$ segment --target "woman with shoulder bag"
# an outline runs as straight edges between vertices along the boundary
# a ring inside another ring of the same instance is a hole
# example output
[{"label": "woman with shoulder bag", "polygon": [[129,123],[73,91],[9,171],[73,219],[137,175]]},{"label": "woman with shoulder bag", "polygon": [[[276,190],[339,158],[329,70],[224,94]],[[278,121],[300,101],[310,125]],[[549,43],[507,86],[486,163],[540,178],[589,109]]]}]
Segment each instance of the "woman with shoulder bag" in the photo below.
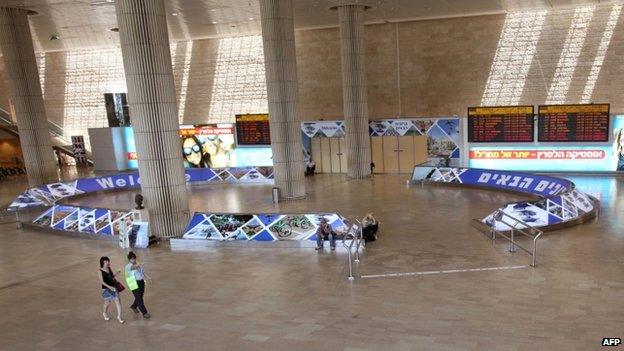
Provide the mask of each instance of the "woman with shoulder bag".
[{"label": "woman with shoulder bag", "polygon": [[111,302],[114,301],[117,309],[117,320],[123,324],[121,303],[119,297],[119,292],[125,289],[123,285],[116,280],[113,272],[110,266],[110,259],[107,257],[100,257],[100,264],[99,275],[102,291],[101,293],[104,300],[103,313],[104,320],[108,321],[110,318],[108,315],[108,308]]}]

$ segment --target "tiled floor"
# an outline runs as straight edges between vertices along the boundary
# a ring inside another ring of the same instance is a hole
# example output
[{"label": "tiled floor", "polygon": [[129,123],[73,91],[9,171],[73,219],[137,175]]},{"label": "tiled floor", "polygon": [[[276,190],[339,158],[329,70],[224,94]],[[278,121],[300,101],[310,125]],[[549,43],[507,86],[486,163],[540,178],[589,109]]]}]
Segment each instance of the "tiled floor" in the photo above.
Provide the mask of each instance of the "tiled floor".
[{"label": "tiled floor", "polygon": [[[155,281],[147,289],[147,304],[154,318],[148,321],[130,315],[130,293],[122,292],[126,325],[101,320],[97,275],[98,257],[108,254],[119,269],[124,253],[111,242],[64,237],[25,230],[19,231],[8,225],[0,226],[0,350],[432,350],[600,350],[602,337],[624,337],[624,221],[620,215],[624,206],[624,182],[616,178],[577,177],[573,179],[603,196],[603,211],[598,221],[558,232],[547,233],[541,242],[537,268],[532,268],[348,280],[345,252],[316,253],[313,249],[210,248],[203,252],[172,251],[165,245],[138,252]],[[191,188],[193,210],[314,212],[337,211],[351,217],[373,210],[382,222],[380,240],[368,246],[358,274],[374,274],[516,266],[529,264],[529,257],[522,253],[508,254],[503,243],[494,244],[467,224],[470,219],[487,213],[515,196],[488,191],[438,187],[406,187],[405,176],[375,176],[372,180],[348,181],[339,176],[321,176],[309,181],[310,199],[272,206],[269,186],[238,186],[206,185]],[[133,193],[112,193],[82,198],[74,202],[124,208],[131,206]],[[0,202],[5,203],[25,186],[22,180],[12,184],[0,183]]]}]

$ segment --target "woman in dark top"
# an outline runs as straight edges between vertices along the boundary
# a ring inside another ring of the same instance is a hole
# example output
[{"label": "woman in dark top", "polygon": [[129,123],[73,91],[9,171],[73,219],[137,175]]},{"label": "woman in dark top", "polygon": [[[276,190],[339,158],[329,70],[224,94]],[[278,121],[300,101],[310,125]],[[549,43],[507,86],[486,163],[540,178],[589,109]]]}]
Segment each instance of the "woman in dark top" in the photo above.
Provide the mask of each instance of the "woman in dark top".
[{"label": "woman in dark top", "polygon": [[114,274],[110,266],[110,259],[107,257],[100,257],[100,264],[99,275],[102,291],[101,293],[104,300],[103,313],[104,320],[108,321],[110,318],[108,315],[108,308],[110,303],[114,301],[117,309],[117,319],[120,323],[124,323],[124,321],[121,317],[122,312],[121,305],[119,298],[119,294],[115,286],[117,282],[114,276]]}]

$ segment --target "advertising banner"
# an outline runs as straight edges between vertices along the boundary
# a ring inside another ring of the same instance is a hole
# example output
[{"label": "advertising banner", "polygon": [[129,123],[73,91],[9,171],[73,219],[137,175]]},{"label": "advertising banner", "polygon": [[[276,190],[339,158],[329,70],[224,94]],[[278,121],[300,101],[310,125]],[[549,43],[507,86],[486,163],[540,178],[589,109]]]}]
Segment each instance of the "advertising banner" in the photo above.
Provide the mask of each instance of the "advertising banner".
[{"label": "advertising banner", "polygon": [[124,228],[130,228],[135,220],[140,220],[140,212],[131,210],[114,210],[90,208],[65,205],[54,205],[32,221],[38,225],[66,231],[105,235],[120,235]]},{"label": "advertising banner", "polygon": [[[68,182],[62,182],[43,185],[37,188],[29,189],[21,194],[8,206],[7,210],[41,206],[49,206],[61,199],[84,193],[118,189],[140,188],[139,172],[131,172],[90,178],[84,178]],[[221,169],[200,168],[196,169],[185,169],[186,182],[204,182],[251,183],[269,183],[273,181],[273,167],[230,167]]]},{"label": "advertising banner", "polygon": [[[575,184],[566,179],[528,173],[482,169],[424,166],[416,167],[412,176],[412,181],[419,181],[424,180],[445,183],[457,183],[472,186],[481,186],[522,192],[539,196],[541,200],[515,202],[500,208],[502,212],[534,227],[542,227],[576,219],[594,209],[595,203],[588,195],[575,188]],[[498,230],[510,230],[511,228],[493,213],[481,220],[487,225]],[[516,224],[518,228],[524,228],[523,224]]]},{"label": "advertising banner", "polygon": [[550,176],[508,171],[502,171],[483,169],[463,168],[441,167],[428,167],[429,171],[425,176],[416,176],[417,172],[421,167],[417,167],[414,173],[413,180],[425,180],[450,183],[457,183],[495,188],[532,194],[540,196],[547,196],[556,195],[573,189],[573,183],[566,179]]},{"label": "advertising banner", "polygon": [[515,170],[520,171],[616,171],[616,162],[612,155],[612,146],[579,146],[567,145],[565,146],[526,146],[504,147],[469,147],[469,167],[495,169]]},{"label": "advertising banner", "polygon": [[[186,169],[200,168],[252,167],[250,166],[272,167],[272,151],[270,147],[247,147],[237,148],[234,135],[235,129],[233,124],[209,124],[207,125],[182,125],[179,129],[181,153],[184,160],[184,165]],[[138,169],[137,154],[133,130],[130,126],[123,130],[123,147],[127,169]]]},{"label": "advertising banner", "polygon": [[325,218],[337,234],[344,234],[348,229],[345,219],[336,213],[318,214],[227,214],[195,213],[187,225],[183,238],[188,239],[214,240],[221,241],[231,240],[256,241],[311,240],[316,240],[316,231],[320,223],[321,218]]},{"label": "advertising banner", "polygon": [[185,165],[186,168],[220,168],[232,166],[232,155],[235,148],[234,126],[230,124],[212,124],[208,125],[198,125],[187,127],[183,126],[180,130],[181,147]]}]

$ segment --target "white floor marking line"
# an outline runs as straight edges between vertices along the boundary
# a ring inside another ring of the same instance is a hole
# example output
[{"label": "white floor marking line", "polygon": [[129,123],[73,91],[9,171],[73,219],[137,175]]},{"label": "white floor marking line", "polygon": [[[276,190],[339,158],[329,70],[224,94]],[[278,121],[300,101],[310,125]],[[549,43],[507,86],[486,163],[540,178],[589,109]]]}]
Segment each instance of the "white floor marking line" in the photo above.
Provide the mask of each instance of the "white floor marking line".
[{"label": "white floor marking line", "polygon": [[371,278],[395,277],[408,276],[426,275],[439,274],[459,273],[470,272],[488,271],[503,270],[520,269],[528,267],[525,264],[520,266],[514,266],[492,267],[483,268],[461,269],[448,270],[430,271],[398,273],[379,274],[373,275],[362,275],[361,277],[362,279]]}]

